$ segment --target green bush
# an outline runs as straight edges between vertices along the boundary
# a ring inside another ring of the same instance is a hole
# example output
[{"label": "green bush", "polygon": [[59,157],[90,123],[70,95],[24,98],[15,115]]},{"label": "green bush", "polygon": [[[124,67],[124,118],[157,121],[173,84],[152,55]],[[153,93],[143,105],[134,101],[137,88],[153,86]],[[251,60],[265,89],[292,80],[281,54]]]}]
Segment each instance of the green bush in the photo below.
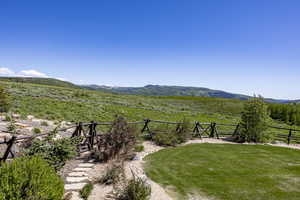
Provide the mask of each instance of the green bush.
[{"label": "green bush", "polygon": [[147,200],[150,198],[151,192],[151,188],[146,182],[146,181],[138,177],[138,178],[134,176],[132,180],[131,180],[126,184],[124,188],[116,192],[115,197],[116,200]]},{"label": "green bush", "polygon": [[163,146],[175,146],[176,144],[180,144],[186,142],[191,136],[190,129],[190,125],[189,121],[185,120],[182,120],[175,130],[174,127],[166,126],[160,126],[155,129],[157,130],[154,130],[154,135],[152,138],[154,142],[158,145]]},{"label": "green bush", "polygon": [[266,132],[266,131],[268,127],[268,122],[270,118],[269,115],[266,103],[265,103],[263,98],[259,97],[260,98],[253,98],[249,100],[245,104],[241,119],[241,133],[239,137],[236,139],[240,142],[263,142],[267,141],[269,137],[268,132]]},{"label": "green bush", "polygon": [[64,139],[54,140],[50,139],[41,141],[42,140],[37,140],[33,141],[32,145],[27,149],[25,153],[30,156],[35,155],[37,155],[43,158],[56,170],[58,170],[64,166],[66,161],[73,158],[77,153],[76,150],[76,144],[79,142],[72,139],[66,138],[62,138]]},{"label": "green bush", "polygon": [[85,200],[87,200],[93,189],[93,184],[89,183],[85,185],[80,192],[80,196]]},{"label": "green bush", "polygon": [[140,152],[144,151],[144,146],[142,145],[136,145],[135,148],[135,152]]},{"label": "green bush", "polygon": [[48,164],[42,158],[36,157],[23,157],[15,159],[13,162],[3,164],[0,169],[0,199],[3,200],[61,200],[64,192],[64,185],[62,180]]},{"label": "green bush", "polygon": [[152,138],[155,143],[156,144],[162,146],[176,146],[174,145],[178,144],[178,140],[175,134],[171,132],[159,132],[161,133],[157,133],[152,137],[154,138]]},{"label": "green bush", "polygon": [[7,91],[1,86],[0,87],[0,112],[8,112],[10,108],[9,95]]},{"label": "green bush", "polygon": [[7,131],[12,133],[16,133],[17,129],[16,125],[14,121],[11,121],[8,126],[7,129]]},{"label": "green bush", "polygon": [[37,128],[34,128],[32,131],[34,132],[32,133],[39,134],[41,133],[41,129]]},{"label": "green bush", "polygon": [[41,126],[49,126],[49,125],[47,121],[42,121],[41,124]]}]

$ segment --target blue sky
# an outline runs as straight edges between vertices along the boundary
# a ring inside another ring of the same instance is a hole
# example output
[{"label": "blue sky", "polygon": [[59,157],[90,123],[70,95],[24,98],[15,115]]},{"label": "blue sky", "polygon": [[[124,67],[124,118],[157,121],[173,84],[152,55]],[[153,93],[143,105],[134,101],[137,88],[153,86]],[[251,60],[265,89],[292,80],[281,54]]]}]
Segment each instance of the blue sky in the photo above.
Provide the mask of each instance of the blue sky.
[{"label": "blue sky", "polygon": [[252,95],[256,93],[266,97],[296,99],[300,99],[299,77],[300,73],[300,1],[296,0],[189,0],[142,0],[54,1],[44,1],[20,0],[10,1],[0,0],[0,75],[39,76],[61,78],[77,83],[85,84],[92,83],[103,85],[122,86],[142,86],[148,84],[176,85],[205,87]]}]

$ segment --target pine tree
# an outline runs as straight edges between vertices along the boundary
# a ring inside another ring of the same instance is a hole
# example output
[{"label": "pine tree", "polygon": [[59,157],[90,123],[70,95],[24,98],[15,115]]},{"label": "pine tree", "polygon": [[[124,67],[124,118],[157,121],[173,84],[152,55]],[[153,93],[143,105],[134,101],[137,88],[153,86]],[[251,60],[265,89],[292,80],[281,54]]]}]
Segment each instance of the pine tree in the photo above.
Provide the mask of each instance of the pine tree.
[{"label": "pine tree", "polygon": [[8,111],[10,107],[9,100],[9,96],[7,92],[4,88],[5,87],[0,86],[0,112],[8,112]]},{"label": "pine tree", "polygon": [[269,118],[268,110],[267,106],[262,97],[258,97],[260,98],[253,98],[251,99],[245,104],[241,119],[241,135],[240,142],[264,142],[267,137],[265,133],[266,129],[267,130]]}]

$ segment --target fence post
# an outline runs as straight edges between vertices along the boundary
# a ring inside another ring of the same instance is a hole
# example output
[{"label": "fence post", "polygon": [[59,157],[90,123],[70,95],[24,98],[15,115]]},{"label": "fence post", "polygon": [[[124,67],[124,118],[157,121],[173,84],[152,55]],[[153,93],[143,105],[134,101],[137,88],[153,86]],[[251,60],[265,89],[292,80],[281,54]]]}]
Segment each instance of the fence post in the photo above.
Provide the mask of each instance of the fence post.
[{"label": "fence post", "polygon": [[194,127],[193,132],[196,136],[200,135],[199,136],[201,140],[202,138],[199,128],[200,124],[197,120],[197,122],[195,122],[195,129]]},{"label": "fence post", "polygon": [[16,136],[12,136],[12,137],[7,143],[7,148],[2,158],[1,157],[1,162],[5,162],[7,159],[9,155],[10,152],[12,155],[13,158],[14,156],[14,155],[11,150],[12,147],[17,137]]},{"label": "fence post", "polygon": [[237,136],[239,130],[240,124],[241,123],[238,123],[235,129],[233,135],[232,133],[232,137]]},{"label": "fence post", "polygon": [[217,123],[213,122],[210,124],[211,131],[209,136],[210,138],[214,138],[215,134],[216,124]]},{"label": "fence post", "polygon": [[288,144],[289,145],[290,144],[292,135],[292,129],[289,130],[288,140],[287,138]]},{"label": "fence post", "polygon": [[143,129],[142,128],[141,133],[145,132],[146,131],[150,133],[150,128],[149,130],[148,124],[149,124],[151,120],[149,119],[145,119],[144,121],[145,123]]},{"label": "fence post", "polygon": [[92,150],[94,145],[94,136],[95,138],[96,125],[94,121],[91,121],[91,124],[89,126],[89,131],[88,138],[89,136],[88,140],[89,142],[88,141],[88,146],[89,150]]}]

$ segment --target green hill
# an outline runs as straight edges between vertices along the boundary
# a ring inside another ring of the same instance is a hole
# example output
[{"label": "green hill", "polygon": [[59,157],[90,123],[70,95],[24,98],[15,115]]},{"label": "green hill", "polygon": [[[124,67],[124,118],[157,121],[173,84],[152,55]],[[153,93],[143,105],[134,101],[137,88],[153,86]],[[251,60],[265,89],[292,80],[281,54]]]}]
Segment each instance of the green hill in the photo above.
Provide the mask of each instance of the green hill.
[{"label": "green hill", "polygon": [[142,87],[112,87],[93,85],[86,85],[85,88],[116,93],[121,94],[146,95],[144,96],[188,96],[211,97],[226,98],[239,99],[244,100],[249,98],[249,96],[221,91],[222,90],[214,90],[206,88],[200,87],[194,87],[172,86],[150,85],[149,85]]},{"label": "green hill", "polygon": [[6,81],[20,83],[27,83],[38,84],[54,86],[65,87],[78,88],[80,87],[74,84],[69,82],[56,79],[52,78],[45,78],[27,77],[0,77],[0,81]]}]

